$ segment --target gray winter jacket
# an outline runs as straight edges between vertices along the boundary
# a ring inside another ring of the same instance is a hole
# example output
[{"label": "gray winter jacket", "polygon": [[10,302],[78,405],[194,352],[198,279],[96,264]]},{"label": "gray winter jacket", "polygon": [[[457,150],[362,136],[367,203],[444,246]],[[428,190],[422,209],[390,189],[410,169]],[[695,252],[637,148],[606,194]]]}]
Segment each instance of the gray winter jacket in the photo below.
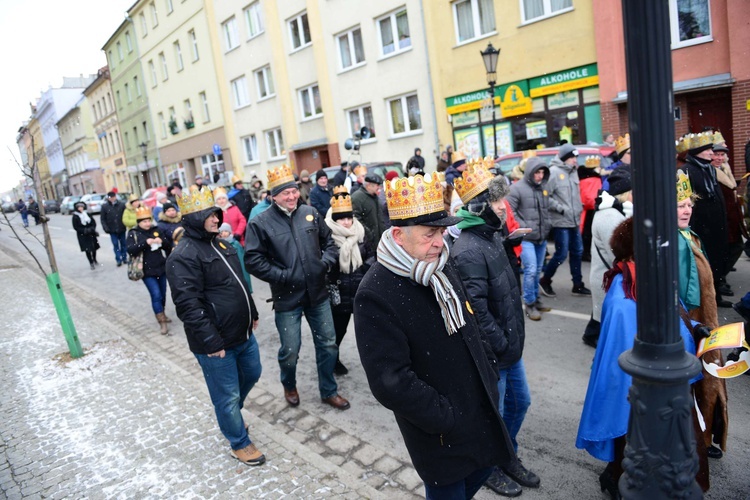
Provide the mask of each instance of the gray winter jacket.
[{"label": "gray winter jacket", "polygon": [[[551,227],[547,185],[550,175],[550,170],[540,158],[533,158],[528,161],[525,169],[524,178],[513,184],[506,199],[510,205],[513,213],[521,228],[529,228],[533,231],[525,236],[524,240],[537,244],[545,241]],[[540,185],[533,182],[533,174],[540,170],[544,169],[544,176]]]},{"label": "gray winter jacket", "polygon": [[579,227],[583,208],[580,195],[579,182],[577,171],[577,165],[567,165],[556,156],[550,163],[550,178],[547,184],[550,200],[551,224],[553,228],[572,228]]}]

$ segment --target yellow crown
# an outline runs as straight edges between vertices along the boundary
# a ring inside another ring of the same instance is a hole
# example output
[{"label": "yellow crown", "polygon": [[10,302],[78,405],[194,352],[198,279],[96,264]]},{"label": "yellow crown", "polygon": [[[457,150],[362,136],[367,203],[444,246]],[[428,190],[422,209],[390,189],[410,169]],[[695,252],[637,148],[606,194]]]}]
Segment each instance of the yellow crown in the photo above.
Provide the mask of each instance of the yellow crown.
[{"label": "yellow crown", "polygon": [[218,199],[218,198],[222,197],[229,198],[225,189],[221,187],[218,187],[214,189],[213,194],[214,200]]},{"label": "yellow crown", "polygon": [[152,211],[150,207],[144,205],[137,207],[135,211],[136,215],[136,220],[149,219],[153,218],[152,217]]},{"label": "yellow crown", "polygon": [[678,155],[686,152],[690,147],[690,134],[686,134],[679,139],[679,140],[675,142],[676,152]]},{"label": "yellow crown", "polygon": [[522,151],[522,159],[528,159],[528,158],[537,156],[537,154],[535,150],[526,150]]},{"label": "yellow crown", "polygon": [[692,197],[693,193],[690,181],[688,176],[682,171],[678,171],[677,176],[677,202],[679,203],[688,199]]},{"label": "yellow crown", "polygon": [[626,133],[624,137],[622,136],[618,137],[615,143],[615,149],[617,154],[620,155],[625,151],[630,148],[630,138],[629,133]]},{"label": "yellow crown", "polygon": [[712,141],[714,145],[721,144],[725,143],[726,141],[721,132],[717,131],[713,134],[713,139]]},{"label": "yellow crown", "polygon": [[231,179],[231,183],[233,187],[235,183],[242,182],[243,182],[242,178],[236,175],[234,175]]},{"label": "yellow crown", "polygon": [[335,196],[341,194],[348,194],[348,190],[346,186],[344,185],[338,185],[340,186],[335,186],[333,189],[333,196]]},{"label": "yellow crown", "polygon": [[468,203],[472,199],[487,189],[490,182],[494,176],[488,171],[488,166],[493,164],[492,157],[473,160],[467,163],[467,167],[460,177],[454,178],[454,188],[464,204]]},{"label": "yellow crown", "polygon": [[703,147],[708,145],[713,144],[714,134],[711,132],[703,132],[696,134],[691,134],[690,138],[690,142],[689,149],[695,149]]},{"label": "yellow crown", "polygon": [[285,164],[278,167],[272,168],[267,171],[268,189],[272,191],[277,187],[289,183],[293,183],[295,182],[293,173],[291,169],[288,165]]},{"label": "yellow crown", "polygon": [[587,156],[585,160],[585,167],[591,169],[599,167],[601,163],[601,157],[593,155],[591,156]]},{"label": "yellow crown", "polygon": [[331,197],[330,204],[332,213],[351,213],[353,209],[351,198],[344,187],[343,193],[338,194]]},{"label": "yellow crown", "polygon": [[354,168],[353,172],[357,177],[364,176],[367,174],[367,168],[361,165]]},{"label": "yellow crown", "polygon": [[215,206],[213,194],[207,187],[203,187],[200,189],[195,185],[191,185],[188,192],[184,192],[177,200],[178,207],[183,216],[192,213],[200,211]]},{"label": "yellow crown", "polygon": [[424,215],[440,212],[445,210],[443,202],[443,192],[439,177],[433,174],[422,175],[405,178],[395,178],[385,184],[386,197],[390,220],[401,220],[414,218]]},{"label": "yellow crown", "polygon": [[463,152],[459,151],[455,151],[451,156],[451,160],[452,164],[454,164],[462,160],[466,160],[466,156]]}]

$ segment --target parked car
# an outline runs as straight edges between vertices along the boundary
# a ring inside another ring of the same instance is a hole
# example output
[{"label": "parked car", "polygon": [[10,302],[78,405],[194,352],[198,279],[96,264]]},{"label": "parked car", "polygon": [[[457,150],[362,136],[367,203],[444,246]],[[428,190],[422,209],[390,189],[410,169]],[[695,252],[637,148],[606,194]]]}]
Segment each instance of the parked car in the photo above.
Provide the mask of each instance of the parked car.
[{"label": "parked car", "polygon": [[11,202],[3,202],[1,206],[2,212],[5,213],[11,213],[16,211],[15,203]]},{"label": "parked car", "polygon": [[[578,145],[576,147],[579,153],[578,158],[578,166],[584,165],[586,157],[591,156],[599,156],[601,159],[601,167],[609,166],[612,162],[609,156],[615,149],[610,146],[600,146]],[[519,164],[522,158],[522,151],[502,155],[495,161],[495,165],[499,173],[508,174],[515,166]],[[548,166],[559,150],[559,147],[553,147],[536,150],[536,156],[543,160]]]},{"label": "parked car", "polygon": [[141,199],[145,205],[153,209],[156,205],[156,196],[157,192],[163,192],[166,196],[167,186],[159,186],[154,188],[150,188],[145,191],[141,197]]},{"label": "parked car", "polygon": [[61,214],[68,215],[73,212],[73,207],[76,202],[81,200],[81,196],[68,196],[64,197],[60,206],[60,210]]},{"label": "parked car", "polygon": [[106,194],[98,193],[92,193],[90,194],[86,194],[82,196],[80,201],[84,202],[87,206],[86,210],[88,214],[99,214],[101,211],[101,207],[102,203],[106,201]]},{"label": "parked car", "polygon": [[61,209],[60,204],[57,200],[44,200],[43,203],[45,211],[45,213],[60,213]]},{"label": "parked car", "polygon": [[[381,179],[385,180],[385,176],[387,172],[393,170],[397,171],[400,177],[405,177],[402,162],[386,161],[381,162],[367,162],[360,164],[366,166],[369,174],[376,173]],[[340,166],[335,166],[331,167],[327,167],[323,170],[328,174],[329,180],[333,178],[340,169]],[[313,183],[315,183],[316,173],[313,173],[310,177]]]}]

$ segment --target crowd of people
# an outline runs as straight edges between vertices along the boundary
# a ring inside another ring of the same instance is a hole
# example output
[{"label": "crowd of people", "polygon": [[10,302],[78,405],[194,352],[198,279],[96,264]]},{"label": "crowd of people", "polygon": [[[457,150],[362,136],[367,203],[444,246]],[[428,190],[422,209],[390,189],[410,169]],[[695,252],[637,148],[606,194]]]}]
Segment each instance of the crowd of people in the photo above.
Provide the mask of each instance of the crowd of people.
[{"label": "crowd of people", "polygon": [[[192,351],[202,368],[221,431],[229,443],[231,456],[247,465],[262,465],[266,457],[251,440],[252,429],[239,413],[262,370],[255,335],[260,317],[253,298],[251,275],[270,284],[275,325],[279,336],[278,360],[284,401],[294,408],[302,403],[296,375],[304,317],[312,333],[321,402],[343,412],[351,404],[339,391],[337,379],[350,371],[338,352],[353,318],[359,356],[374,397],[393,412],[416,470],[424,482],[428,498],[471,498],[483,484],[509,498],[541,484],[541,479],[518,458],[518,439],[531,399],[523,358],[526,320],[539,321],[552,309],[539,297],[556,298],[552,283],[558,266],[569,260],[572,294],[590,298],[592,315],[582,334],[583,343],[596,349],[576,445],[607,464],[599,478],[601,489],[617,499],[628,423],[630,377],[618,367],[617,357],[634,344],[636,303],[632,175],[629,135],[613,139],[615,164],[603,169],[599,157],[579,159],[577,147],[564,143],[549,165],[528,150],[510,176],[498,175],[492,158],[470,159],[449,147],[439,155],[437,173],[427,173],[420,148],[407,163],[404,177],[391,170],[382,178],[354,160],[329,177],[325,170],[295,172],[285,165],[268,170],[267,187],[255,176],[246,189],[241,178],[233,177],[231,188],[209,187],[199,175],[187,190],[174,181],[152,210],[134,195],[124,204],[110,191],[101,211],[101,229],[111,236],[117,267],[137,261],[162,335],[170,335],[165,308],[168,287]],[[718,323],[717,307],[732,306],[750,322],[750,293],[734,305],[722,298],[733,295],[728,279],[744,248],[746,230],[733,174],[726,162],[727,143],[714,131],[683,137],[678,144],[679,295],[682,312],[681,334],[687,351],[694,355],[698,344]],[[706,371],[690,382],[704,426],[695,428],[701,467],[696,477],[704,492],[709,487],[707,457],[720,458],[726,447],[728,428],[726,384]],[[98,225],[80,201],[75,206],[73,228],[93,270],[97,267]],[[591,261],[587,288],[582,275],[582,261]],[[716,352],[704,360],[722,363]]]}]

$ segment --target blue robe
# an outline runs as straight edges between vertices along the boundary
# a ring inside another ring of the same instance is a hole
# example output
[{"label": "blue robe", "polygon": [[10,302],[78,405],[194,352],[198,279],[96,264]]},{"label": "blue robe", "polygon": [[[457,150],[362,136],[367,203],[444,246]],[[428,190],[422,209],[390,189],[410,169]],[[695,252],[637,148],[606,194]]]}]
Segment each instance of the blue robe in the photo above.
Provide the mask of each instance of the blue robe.
[{"label": "blue robe", "polygon": [[[602,311],[601,333],[597,346],[576,440],[576,447],[587,451],[595,458],[608,462],[614,461],[614,439],[627,433],[630,405],[627,399],[629,389],[633,379],[621,369],[618,363],[618,358],[623,352],[632,349],[637,332],[636,302],[625,297],[622,282],[622,275],[616,275],[603,302]],[[681,335],[687,352],[695,354],[696,350],[694,340],[683,322],[679,321]],[[690,383],[698,380],[699,376]]]}]

